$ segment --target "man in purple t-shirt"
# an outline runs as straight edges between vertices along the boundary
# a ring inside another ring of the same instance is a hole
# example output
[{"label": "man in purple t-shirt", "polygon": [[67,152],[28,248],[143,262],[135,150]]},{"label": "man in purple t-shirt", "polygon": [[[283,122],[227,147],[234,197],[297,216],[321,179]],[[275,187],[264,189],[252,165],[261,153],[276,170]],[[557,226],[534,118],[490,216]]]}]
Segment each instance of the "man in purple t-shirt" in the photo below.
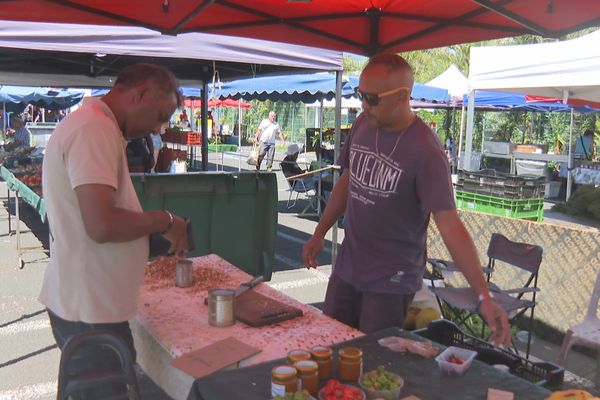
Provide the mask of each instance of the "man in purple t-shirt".
[{"label": "man in purple t-shirt", "polygon": [[358,93],[364,112],[355,122],[338,162],[345,170],[334,188],[326,209],[313,235],[303,248],[303,261],[308,268],[316,267],[316,257],[322,249],[325,234],[345,211],[345,236],[327,290],[324,313],[368,333],[392,326],[401,326],[412,298],[421,285],[426,259],[427,226],[432,215],[450,253],[481,301],[479,310],[493,332],[492,341],[497,344],[507,344],[510,340],[510,332],[506,313],[492,299],[481,270],[478,256],[471,238],[456,212],[447,158],[436,136],[412,111],[409,103],[413,82],[412,69],[402,57],[391,54],[382,54],[371,59],[361,74]]}]

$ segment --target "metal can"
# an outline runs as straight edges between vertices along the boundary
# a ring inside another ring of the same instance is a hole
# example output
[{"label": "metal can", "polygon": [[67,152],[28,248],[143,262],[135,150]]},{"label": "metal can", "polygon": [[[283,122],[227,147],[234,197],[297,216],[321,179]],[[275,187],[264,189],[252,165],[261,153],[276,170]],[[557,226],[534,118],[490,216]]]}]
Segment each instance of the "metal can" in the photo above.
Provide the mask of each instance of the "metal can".
[{"label": "metal can", "polygon": [[222,327],[233,325],[235,321],[234,310],[234,306],[235,290],[219,288],[218,289],[214,289],[209,292],[208,301],[208,306],[209,312],[208,319],[209,325],[213,326]]},{"label": "metal can", "polygon": [[193,276],[192,272],[193,272],[192,268],[193,262],[188,259],[179,259],[176,264],[176,286],[183,288],[191,287],[193,283]]}]

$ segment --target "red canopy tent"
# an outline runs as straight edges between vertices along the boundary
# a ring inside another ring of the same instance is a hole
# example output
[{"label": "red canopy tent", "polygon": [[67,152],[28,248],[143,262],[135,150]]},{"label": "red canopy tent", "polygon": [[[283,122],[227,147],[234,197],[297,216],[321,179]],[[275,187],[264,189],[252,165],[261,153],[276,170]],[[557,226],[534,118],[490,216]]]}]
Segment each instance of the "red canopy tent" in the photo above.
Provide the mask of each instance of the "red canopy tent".
[{"label": "red canopy tent", "polygon": [[[217,99],[210,99],[208,103],[208,108],[221,107],[227,107],[247,109],[253,108],[251,104],[244,102],[240,100],[228,99],[223,100]],[[201,100],[197,99],[184,99],[184,106],[190,108],[201,108]]]},{"label": "red canopy tent", "polygon": [[525,34],[534,34],[546,37],[557,37],[586,27],[600,25],[600,1],[577,0],[255,0],[250,2],[246,0],[126,0],[116,1],[94,0],[2,0],[0,19],[15,20],[142,26],[169,34],[194,31],[264,39],[346,51],[368,55],[381,51],[399,52]]}]

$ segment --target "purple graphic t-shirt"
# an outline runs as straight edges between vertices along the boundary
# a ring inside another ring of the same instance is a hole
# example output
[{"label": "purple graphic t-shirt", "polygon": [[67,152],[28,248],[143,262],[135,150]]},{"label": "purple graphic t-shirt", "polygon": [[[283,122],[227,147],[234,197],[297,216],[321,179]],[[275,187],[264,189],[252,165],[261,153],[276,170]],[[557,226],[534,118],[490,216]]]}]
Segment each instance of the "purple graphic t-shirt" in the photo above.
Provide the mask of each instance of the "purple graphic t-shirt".
[{"label": "purple graphic t-shirt", "polygon": [[345,214],[345,238],[342,244],[334,272],[360,290],[391,293],[414,293],[420,286],[426,260],[426,235],[431,211],[453,210],[455,206],[448,161],[437,137],[418,116],[403,133],[379,129],[363,114],[356,120],[337,164],[349,169],[350,174],[349,191]]}]

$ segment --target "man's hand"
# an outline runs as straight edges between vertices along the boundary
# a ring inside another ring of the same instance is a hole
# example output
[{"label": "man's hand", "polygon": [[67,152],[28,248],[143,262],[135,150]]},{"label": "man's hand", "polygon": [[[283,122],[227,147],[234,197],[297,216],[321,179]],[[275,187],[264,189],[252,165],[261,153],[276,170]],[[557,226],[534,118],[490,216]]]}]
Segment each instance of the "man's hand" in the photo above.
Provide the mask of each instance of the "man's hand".
[{"label": "man's hand", "polygon": [[173,216],[173,224],[169,230],[163,236],[170,241],[171,245],[169,249],[169,254],[173,253],[177,256],[183,256],[187,252],[189,247],[188,243],[187,228],[185,220],[177,216]]},{"label": "man's hand", "polygon": [[316,258],[321,251],[323,247],[324,243],[324,239],[321,237],[313,235],[309,240],[303,247],[302,255],[304,266],[309,269],[317,267],[317,263]]},{"label": "man's hand", "polygon": [[493,299],[487,298],[480,303],[479,312],[483,318],[484,318],[492,333],[490,341],[494,346],[498,346],[502,345],[506,347],[510,345],[512,333],[508,321],[507,313],[501,308],[498,305]]}]

